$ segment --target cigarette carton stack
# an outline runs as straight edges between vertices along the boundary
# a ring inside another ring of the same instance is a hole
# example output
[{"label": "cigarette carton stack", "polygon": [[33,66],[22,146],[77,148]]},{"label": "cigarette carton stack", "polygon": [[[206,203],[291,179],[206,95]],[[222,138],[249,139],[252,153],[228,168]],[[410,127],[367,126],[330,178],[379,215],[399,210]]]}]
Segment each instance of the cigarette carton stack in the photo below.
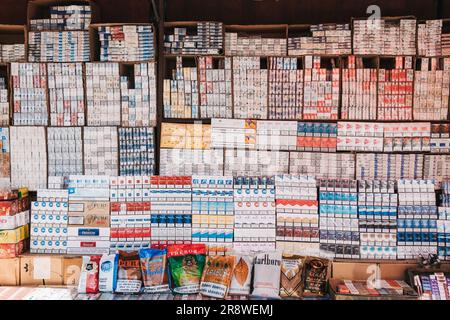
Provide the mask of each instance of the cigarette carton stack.
[{"label": "cigarette carton stack", "polygon": [[204,243],[208,248],[209,254],[223,254],[232,250],[233,246],[234,218],[233,177],[229,176],[192,176],[192,243]]},{"label": "cigarette carton stack", "polygon": [[319,252],[319,222],[316,179],[312,177],[287,175],[275,176],[276,196],[276,208],[277,218],[276,241],[277,249],[289,252],[301,252],[308,255],[317,255]]},{"label": "cigarette carton stack", "polygon": [[117,250],[132,251],[150,247],[151,227],[151,222],[150,215],[151,211],[150,194],[150,176],[131,176],[123,177],[110,177],[110,187],[111,217],[110,252],[115,254]]},{"label": "cigarette carton stack", "polygon": [[108,254],[110,251],[110,191],[109,187],[110,181],[108,176],[99,176],[87,175],[85,176],[69,176],[68,181],[69,202],[67,244],[67,254],[86,255],[97,255]]},{"label": "cigarette carton stack", "polygon": [[12,190],[8,188],[0,188],[0,259],[17,257],[28,249],[29,228],[30,206],[30,202],[27,189],[23,188],[18,190]]},{"label": "cigarette carton stack", "polygon": [[83,174],[83,166],[82,151],[83,145],[81,127],[60,128],[50,127],[47,130],[48,168],[48,176],[60,176],[79,175]]},{"label": "cigarette carton stack", "polygon": [[377,81],[378,77],[376,67],[372,68],[365,68],[361,57],[349,56],[348,58],[347,68],[342,69],[342,102],[341,119],[359,120],[376,120],[377,98]]},{"label": "cigarette carton stack", "polygon": [[288,38],[288,54],[292,56],[310,55],[314,54],[344,55],[351,54],[352,48],[350,24],[321,24],[317,25],[311,25],[310,29],[312,36],[292,37]]},{"label": "cigarette carton stack", "polygon": [[232,56],[285,56],[287,53],[287,42],[285,38],[265,38],[260,35],[251,35],[253,36],[240,35],[234,32],[225,32],[225,55]]},{"label": "cigarette carton stack", "polygon": [[443,33],[441,37],[442,52],[442,56],[446,56],[450,55],[450,33]]},{"label": "cigarette carton stack", "polygon": [[256,149],[257,139],[257,125],[259,122],[255,120],[220,119],[212,119],[211,124],[211,148],[225,148],[248,149]]},{"label": "cigarette carton stack", "polygon": [[8,87],[7,85],[8,81],[5,77],[0,77],[0,125],[3,126],[8,126],[9,124],[9,96]]},{"label": "cigarette carton stack", "polygon": [[331,68],[323,68],[321,65],[322,58],[319,56],[305,56],[304,98],[303,119],[310,120],[334,120],[338,118],[338,112],[340,89],[340,68],[332,62]]},{"label": "cigarette carton stack", "polygon": [[31,236],[30,243],[30,253],[61,254],[65,254],[67,251],[68,220],[69,196],[68,190],[58,190],[40,189],[37,193],[37,200],[32,202],[31,209],[31,221],[30,232]]},{"label": "cigarette carton stack", "polygon": [[155,147],[154,128],[119,128],[119,161],[120,165],[119,170],[121,176],[134,176],[153,175],[155,172]]},{"label": "cigarette carton stack", "polygon": [[260,120],[262,121],[257,121],[257,127],[256,148],[259,150],[272,150],[276,151],[280,150],[285,151],[295,151],[297,143],[297,122],[293,121],[264,121]]},{"label": "cigarette carton stack", "polygon": [[224,169],[224,153],[223,149],[207,150],[183,149],[160,149],[160,174],[165,176],[190,175],[223,175]]},{"label": "cigarette carton stack", "polygon": [[164,92],[163,96],[164,104],[164,118],[199,118],[199,95],[198,88],[197,69],[194,67],[183,67],[182,61],[182,57],[176,57],[176,68],[172,71],[172,75],[171,79],[164,79]]},{"label": "cigarette carton stack", "polygon": [[418,27],[417,31],[418,37],[417,43],[418,47],[418,55],[420,56],[431,57],[442,56],[442,46],[441,42],[443,21],[439,19],[437,20],[427,20],[421,23],[418,23]]},{"label": "cigarette carton stack", "polygon": [[118,26],[102,26],[98,27],[98,32],[100,44],[100,61],[107,62],[134,61],[146,61],[155,58],[154,39],[154,33],[152,25],[120,25]]},{"label": "cigarette carton stack", "polygon": [[337,138],[338,128],[336,123],[327,123],[305,122],[298,122],[297,131],[297,151],[312,151],[331,152],[335,152],[337,147]]},{"label": "cigarette carton stack", "polygon": [[358,204],[357,181],[353,180],[329,180],[321,180],[319,184],[319,199],[320,205],[319,209],[320,221],[320,250],[323,255],[328,255],[335,258],[360,259],[360,238],[358,220]]},{"label": "cigarette carton stack", "polygon": [[87,125],[92,126],[98,126],[102,125],[107,126],[120,126],[121,120],[121,98],[120,83],[119,64],[115,63],[86,63],[86,89],[87,111]]},{"label": "cigarette carton stack", "polygon": [[423,58],[421,61],[421,71],[415,71],[414,96],[414,120],[447,120],[448,115],[450,88],[450,58],[443,58],[443,69],[439,65],[440,59],[436,58]]},{"label": "cigarette carton stack", "polygon": [[368,122],[338,122],[337,128],[337,150],[342,151],[364,151],[383,152],[383,137],[385,124]]},{"label": "cigarette carton stack", "polygon": [[386,123],[384,126],[384,152],[409,151],[417,151],[430,152],[430,136],[431,127],[430,123]]},{"label": "cigarette carton stack", "polygon": [[14,125],[41,125],[43,126],[48,124],[47,95],[47,69],[45,64],[31,63],[11,63],[11,82],[13,102],[14,121]]},{"label": "cigarette carton stack", "polygon": [[197,22],[195,26],[195,30],[191,31],[186,27],[175,27],[172,34],[165,34],[164,47],[166,53],[173,54],[184,54],[199,55],[203,54],[216,55],[223,53],[223,24],[220,22]]},{"label": "cigarette carton stack", "polygon": [[436,153],[450,153],[450,125],[443,123],[441,124],[431,124],[431,137],[430,144],[431,152]]},{"label": "cigarette carton stack", "polygon": [[423,178],[426,179],[434,179],[438,188],[442,181],[450,179],[450,155],[424,155]]},{"label": "cigarette carton stack", "polygon": [[437,221],[438,215],[436,203],[435,185],[433,180],[399,180],[397,184],[398,188],[399,205],[398,210],[398,233],[397,237],[398,251],[398,259],[416,259],[421,255],[426,257],[430,254],[437,254]]},{"label": "cigarette carton stack", "polygon": [[50,15],[50,19],[30,19],[30,30],[36,31],[47,30],[87,30],[90,24],[91,20],[92,11],[90,5],[59,5],[55,6],[51,6],[49,11]]},{"label": "cigarette carton stack", "polygon": [[192,178],[184,176],[175,176],[171,177],[159,176],[153,176],[151,179],[150,195],[151,209],[151,247],[165,247],[172,244],[190,244],[192,232]]},{"label": "cigarette carton stack", "polygon": [[450,181],[445,181],[442,185],[442,193],[440,196],[440,207],[438,207],[439,220],[437,221],[438,229],[438,253],[439,259],[444,260],[450,260]]},{"label": "cigarette carton stack", "polygon": [[290,152],[289,167],[289,174],[305,175],[317,178],[318,179],[336,178],[345,179],[354,179],[355,173],[355,156],[351,154],[317,153],[319,152]]},{"label": "cigarette carton stack", "polygon": [[84,127],[84,173],[87,175],[103,175],[114,176],[118,175],[118,132],[116,127]]},{"label": "cigarette carton stack", "polygon": [[260,57],[233,57],[233,85],[234,117],[241,119],[266,119],[268,114],[268,101],[267,97],[268,93],[268,69],[262,69]]},{"label": "cigarette carton stack", "polygon": [[25,45],[23,44],[0,44],[0,62],[8,63],[11,62],[21,62],[25,61]]},{"label": "cigarette carton stack", "polygon": [[378,116],[378,120],[400,120],[412,120],[413,112],[412,106],[413,102],[414,69],[412,67],[412,57],[395,57],[395,69],[379,69],[378,78],[378,108],[377,112]]},{"label": "cigarette carton stack", "polygon": [[29,190],[34,191],[47,187],[47,161],[46,140],[45,127],[10,127],[11,168],[11,186],[14,188],[20,188],[26,186]]},{"label": "cigarette carton stack", "polygon": [[200,123],[188,124],[162,123],[161,128],[161,143],[160,145],[161,149],[197,149],[208,150],[211,146],[211,125],[204,125]]},{"label": "cigarette carton stack", "polygon": [[369,154],[356,154],[356,180],[386,180],[409,179],[420,179],[423,177],[424,161],[424,154],[386,154],[373,153]]},{"label": "cigarette carton stack", "polygon": [[269,89],[268,93],[269,105],[269,119],[302,119],[303,93],[303,71],[299,65],[299,60],[296,58],[268,57],[269,69]]},{"label": "cigarette carton stack", "polygon": [[81,63],[71,64],[70,63],[60,64],[52,63],[47,65],[48,73],[48,92],[50,103],[50,122],[52,126],[85,126],[85,101],[83,78],[83,66]]},{"label": "cigarette carton stack", "polygon": [[90,60],[89,35],[89,31],[30,31],[28,34],[28,60],[31,62],[86,62]]},{"label": "cigarette carton stack", "polygon": [[234,178],[234,206],[235,210],[234,241],[234,249],[239,252],[258,251],[270,251],[275,249],[276,239],[276,215],[275,192],[275,182],[273,177],[248,177],[238,176]]},{"label": "cigarette carton stack", "polygon": [[121,110],[122,120],[122,126],[127,127],[137,127],[156,126],[156,63],[142,63],[134,65],[134,77],[132,81],[134,84],[134,88],[131,88],[130,83],[131,79],[125,76],[121,76],[121,96],[122,106]]},{"label": "cigarette carton stack", "polygon": [[358,183],[358,207],[360,240],[360,254],[362,259],[397,259],[397,216],[398,196],[395,190],[395,181],[365,180],[360,180]]},{"label": "cigarette carton stack", "polygon": [[9,183],[10,177],[10,170],[11,158],[10,145],[9,132],[9,128],[1,128],[0,126],[0,181],[5,180]]},{"label": "cigarette carton stack", "polygon": [[210,57],[199,57],[198,62],[199,81],[200,103],[200,114],[201,118],[233,118],[232,86],[232,57],[226,57],[218,62],[218,68],[214,67],[213,58],[209,56]]},{"label": "cigarette carton stack", "polygon": [[246,176],[265,175],[269,176],[289,173],[289,153],[280,151],[250,150],[225,149],[225,155],[224,174],[236,176],[241,175]]}]

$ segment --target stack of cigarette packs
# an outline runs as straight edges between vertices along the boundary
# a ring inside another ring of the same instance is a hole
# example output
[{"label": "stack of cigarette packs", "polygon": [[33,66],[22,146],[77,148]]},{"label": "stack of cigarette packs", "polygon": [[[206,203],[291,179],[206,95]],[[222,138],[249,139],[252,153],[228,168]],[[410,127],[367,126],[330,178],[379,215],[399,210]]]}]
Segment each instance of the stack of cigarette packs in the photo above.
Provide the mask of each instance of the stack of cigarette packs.
[{"label": "stack of cigarette packs", "polygon": [[338,117],[338,110],[340,94],[340,70],[338,66],[334,65],[333,58],[331,68],[323,68],[321,64],[322,60],[321,56],[305,56],[304,98],[303,120],[336,120]]},{"label": "stack of cigarette packs", "polygon": [[165,53],[174,54],[199,55],[217,55],[223,53],[223,24],[220,22],[197,22],[192,33],[187,27],[174,27],[173,34],[165,35],[164,44]]},{"label": "stack of cigarette packs", "polygon": [[269,100],[268,110],[270,119],[302,119],[303,93],[303,80],[304,76],[299,64],[299,59],[295,58],[269,57],[268,59],[269,69],[268,78],[269,84],[268,98]]},{"label": "stack of cigarette packs", "polygon": [[23,44],[0,44],[0,62],[8,63],[9,62],[18,62],[25,61],[25,45]]},{"label": "stack of cigarette packs", "polygon": [[87,125],[92,126],[120,126],[121,120],[121,100],[120,81],[119,64],[115,63],[86,63],[86,89],[87,111]]},{"label": "stack of cigarette packs", "polygon": [[13,93],[13,99],[14,125],[27,125],[44,126],[48,125],[47,94],[47,68],[45,64],[31,63],[11,63],[11,85]]},{"label": "stack of cigarette packs", "polygon": [[360,240],[360,253],[361,259],[397,259],[397,216],[398,196],[395,190],[395,181],[366,180],[358,181],[358,207]]},{"label": "stack of cigarette packs", "polygon": [[0,77],[0,126],[8,126],[9,124],[9,96],[8,87],[7,83],[9,82],[6,78],[2,77]]},{"label": "stack of cigarette packs", "polygon": [[9,182],[10,176],[10,162],[11,158],[10,145],[9,132],[9,128],[4,128],[0,127],[0,180],[7,179]]},{"label": "stack of cigarette packs", "polygon": [[48,176],[60,176],[79,175],[83,174],[83,165],[82,150],[83,146],[82,133],[82,129],[79,127],[70,127],[66,128],[48,127],[47,132],[48,167]]},{"label": "stack of cigarette packs", "polygon": [[387,180],[410,179],[421,179],[423,175],[424,163],[424,154],[392,154],[370,153],[356,154],[356,179],[361,180]]},{"label": "stack of cigarette packs", "polygon": [[46,135],[44,127],[18,127],[14,126],[10,128],[11,168],[11,187],[16,188],[27,187],[30,191],[35,191],[39,189],[43,189],[47,187],[47,160]]},{"label": "stack of cigarette packs", "polygon": [[37,193],[37,200],[32,202],[31,209],[30,244],[30,249],[31,253],[65,254],[67,251],[67,246],[69,198],[68,190],[60,190],[40,189]]},{"label": "stack of cigarette packs", "polygon": [[258,150],[291,151],[295,151],[297,148],[297,122],[293,121],[262,121],[257,121],[256,140],[256,147]]},{"label": "stack of cigarette packs", "polygon": [[223,149],[200,150],[196,149],[160,149],[160,174],[167,176],[192,175],[223,175],[224,169],[224,153]]},{"label": "stack of cigarette packs", "polygon": [[384,125],[379,123],[373,122],[338,122],[337,128],[337,150],[342,151],[365,151],[382,152],[383,150]]},{"label": "stack of cigarette packs", "polygon": [[116,127],[84,127],[84,173],[87,175],[101,175],[118,176],[118,132]]},{"label": "stack of cigarette packs", "polygon": [[150,195],[151,209],[151,247],[163,247],[174,244],[190,244],[192,240],[192,177],[182,176],[174,176],[170,177],[160,176],[153,176],[150,181],[151,185]]},{"label": "stack of cigarette packs", "polygon": [[342,102],[341,119],[349,120],[376,120],[377,114],[377,68],[365,68],[362,57],[349,56],[347,59],[347,68],[342,68]]},{"label": "stack of cigarette packs", "polygon": [[442,52],[442,56],[446,56],[450,55],[450,33],[443,33],[441,37]]},{"label": "stack of cigarette packs", "polygon": [[419,123],[384,123],[384,152],[391,152],[404,151],[408,152],[415,151],[430,152],[430,137],[431,127],[430,123]]},{"label": "stack of cigarette packs", "polygon": [[399,19],[395,20],[373,19],[366,20],[355,20],[353,27],[353,44],[354,54],[361,55],[416,55],[416,19]]},{"label": "stack of cigarette packs", "polygon": [[412,65],[413,59],[412,57],[405,57],[397,56],[395,59],[395,68],[390,70],[380,68],[378,72],[378,120],[385,120],[389,121],[394,120],[402,121],[407,120],[412,120],[413,114],[413,96],[414,74],[414,70]]},{"label": "stack of cigarette packs", "polygon": [[423,176],[424,179],[434,179],[438,188],[442,181],[450,179],[450,155],[446,155],[442,154],[442,155],[424,155]]},{"label": "stack of cigarette packs", "polygon": [[233,32],[225,32],[225,55],[236,56],[285,56],[287,52],[287,42],[285,38],[264,38],[259,35],[246,36]]},{"label": "stack of cigarette packs", "polygon": [[119,171],[121,176],[133,176],[154,175],[155,171],[155,147],[154,128],[119,128],[119,158],[120,166]]},{"label": "stack of cigarette packs", "polygon": [[110,250],[110,178],[107,176],[95,176],[88,175],[84,176],[69,176],[68,181],[69,203],[68,217],[67,248],[67,254],[86,255],[97,255],[108,254]]},{"label": "stack of cigarette packs", "polygon": [[270,176],[289,173],[289,153],[290,152],[257,150],[247,150],[225,149],[224,175],[228,175],[239,176],[239,175],[246,176],[265,175]]},{"label": "stack of cigarette packs", "polygon": [[212,119],[211,124],[211,148],[225,148],[248,149],[256,149],[257,139],[257,125],[258,121],[254,120],[221,119]]},{"label": "stack of cigarette packs", "polygon": [[110,225],[111,229],[110,240],[110,252],[114,253],[118,250],[137,250],[150,247],[151,231],[151,225],[150,176],[128,176],[110,177],[110,188],[111,216]]},{"label": "stack of cigarette packs", "polygon": [[[447,120],[448,116],[450,88],[450,59],[448,58],[441,59],[437,58],[421,58],[421,71],[415,71],[414,96],[414,120]],[[441,61],[443,63],[443,67],[438,66]]]},{"label": "stack of cigarette packs", "polygon": [[161,141],[160,145],[161,149],[197,149],[208,150],[211,146],[211,125],[205,125],[201,123],[188,124],[168,123],[161,123]]},{"label": "stack of cigarette packs", "polygon": [[31,62],[86,62],[90,60],[89,31],[31,31],[28,34],[28,60]]},{"label": "stack of cigarette packs", "polygon": [[442,56],[442,46],[441,41],[442,33],[443,21],[439,19],[435,20],[427,20],[424,22],[418,24],[417,32],[418,36],[417,42],[418,48],[418,55],[420,56],[431,57]]},{"label": "stack of cigarette packs", "polygon": [[148,63],[134,64],[134,78],[132,82],[134,83],[134,88],[130,88],[130,78],[123,76],[121,78],[121,95],[122,107],[121,111],[122,119],[122,126],[127,127],[139,127],[156,126],[156,63]]},{"label": "stack of cigarette packs", "polygon": [[30,206],[30,202],[27,189],[12,190],[7,188],[0,191],[0,259],[13,258],[17,257],[28,249]]},{"label": "stack of cigarette packs", "polygon": [[450,153],[450,125],[443,123],[441,124],[431,124],[431,137],[430,144],[431,152],[436,153]]},{"label": "stack of cigarette packs", "polygon": [[52,126],[85,126],[85,97],[83,79],[83,65],[80,63],[66,63],[62,64],[56,63],[47,64],[48,74],[48,92],[50,103],[50,122]]},{"label": "stack of cigarette packs", "polygon": [[345,154],[310,152],[290,152],[289,167],[289,174],[305,175],[313,177],[317,179],[337,178],[344,179],[354,179],[355,173],[355,158],[353,154]]},{"label": "stack of cigarette packs", "polygon": [[275,182],[274,177],[266,177],[236,176],[234,179],[234,209],[235,213],[234,232],[234,249],[239,252],[258,251],[267,251],[274,250],[276,246],[276,215],[275,192]]},{"label": "stack of cigarette packs", "polygon": [[240,119],[266,119],[268,114],[268,101],[267,97],[268,93],[268,70],[261,67],[261,57],[233,57],[233,90],[234,112],[234,117]]},{"label": "stack of cigarette packs", "polygon": [[398,255],[398,259],[417,259],[419,255],[427,256],[430,254],[437,254],[437,220],[438,216],[436,202],[435,188],[434,181],[430,180],[399,180],[397,185],[398,191],[398,233],[397,237]]},{"label": "stack of cigarette packs", "polygon": [[213,57],[209,56],[207,57],[199,57],[198,60],[199,84],[200,102],[200,114],[201,118],[233,118],[232,75],[232,57],[226,57],[222,60],[218,60],[218,68],[214,68]]},{"label": "stack of cigarette packs", "polygon": [[338,127],[336,123],[327,123],[305,122],[298,122],[297,129],[297,151],[309,151],[332,152],[336,152],[337,145],[337,141]]},{"label": "stack of cigarette packs", "polygon": [[164,107],[164,118],[199,118],[199,94],[198,89],[197,68],[193,67],[183,67],[182,61],[182,57],[176,57],[176,68],[172,71],[172,75],[171,79],[164,79],[164,91],[163,95]]},{"label": "stack of cigarette packs", "polygon": [[445,181],[442,186],[443,192],[441,196],[440,207],[438,207],[439,219],[437,222],[438,226],[438,255],[441,260],[450,260],[450,181]]},{"label": "stack of cigarette packs", "polygon": [[288,37],[288,55],[293,56],[310,55],[314,54],[323,55],[344,55],[351,54],[352,50],[352,43],[351,39],[352,33],[349,24],[321,24],[317,25],[311,25],[310,29],[312,36],[292,37]]},{"label": "stack of cigarette packs", "polygon": [[318,254],[319,250],[319,218],[318,211],[319,207],[317,199],[317,183],[315,178],[304,176],[282,175],[275,177],[276,195],[276,208],[277,218],[276,241],[277,249],[289,252],[306,252],[311,255]]},{"label": "stack of cigarette packs", "polygon": [[90,5],[58,5],[49,7],[50,19],[30,19],[30,30],[36,31],[47,30],[87,30],[90,24],[91,20],[92,11]]},{"label": "stack of cigarette packs", "polygon": [[154,37],[154,31],[152,25],[119,25],[117,26],[102,26],[98,27],[98,32],[100,44],[100,61],[107,62],[132,61],[147,61],[155,58]]},{"label": "stack of cigarette packs", "polygon": [[209,254],[223,254],[233,249],[234,229],[234,200],[233,177],[229,176],[192,176],[192,243],[204,243],[208,248]]},{"label": "stack of cigarette packs", "polygon": [[320,221],[320,250],[325,255],[329,255],[335,258],[359,259],[360,255],[360,238],[358,220],[358,204],[357,181],[353,180],[333,180],[321,180],[319,184],[319,199],[320,205],[319,209]]}]

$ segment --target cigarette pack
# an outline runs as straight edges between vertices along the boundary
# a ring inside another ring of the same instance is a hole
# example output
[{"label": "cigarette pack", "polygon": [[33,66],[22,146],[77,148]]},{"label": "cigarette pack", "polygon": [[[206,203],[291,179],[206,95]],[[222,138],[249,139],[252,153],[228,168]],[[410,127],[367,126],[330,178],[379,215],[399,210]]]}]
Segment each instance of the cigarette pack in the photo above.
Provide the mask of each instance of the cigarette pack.
[{"label": "cigarette pack", "polygon": [[116,127],[84,127],[84,173],[87,175],[118,175],[118,132]]},{"label": "cigarette pack", "polygon": [[297,146],[296,151],[311,151],[332,152],[336,152],[338,138],[337,140],[338,127],[336,123],[302,122],[298,122],[297,129]]},{"label": "cigarette pack", "polygon": [[436,188],[440,188],[442,182],[446,180],[450,179],[450,155],[424,155],[423,176],[424,179],[434,179],[436,183]]},{"label": "cigarette pack", "polygon": [[337,129],[338,127],[337,149],[341,151],[365,151],[382,152],[383,150],[384,123],[356,122],[338,122]]},{"label": "cigarette pack", "polygon": [[153,175],[155,171],[155,149],[154,128],[119,128],[119,161],[120,165],[119,170],[121,176],[130,176]]},{"label": "cigarette pack", "polygon": [[256,147],[258,150],[287,151],[295,151],[297,143],[297,123],[294,121],[257,121],[256,132],[257,133],[256,140]]},{"label": "cigarette pack", "polygon": [[417,35],[418,55],[420,56],[431,57],[442,56],[442,42],[441,42],[443,22],[440,18],[436,20],[427,20],[418,24],[417,29]]},{"label": "cigarette pack", "polygon": [[355,173],[355,156],[352,154],[344,154],[309,152],[289,152],[289,174],[304,175],[314,177],[317,179],[337,178],[346,179],[354,179]]},{"label": "cigarette pack", "polygon": [[18,44],[0,44],[0,62],[8,63],[13,62],[21,62],[25,61],[25,45],[22,43]]},{"label": "cigarette pack", "polygon": [[9,103],[9,96],[8,85],[9,81],[8,79],[4,77],[0,77],[0,125],[3,126],[8,126],[9,124],[9,115],[10,113],[9,108],[10,110]]},{"label": "cigarette pack", "polygon": [[92,12],[90,5],[58,5],[54,6],[50,6],[47,14],[48,18],[30,19],[30,30],[38,31],[43,30],[87,30],[90,24]]},{"label": "cigarette pack", "polygon": [[81,127],[60,128],[50,127],[47,130],[47,141],[48,163],[48,176],[58,176],[79,175],[83,174],[82,143],[83,145]]},{"label": "cigarette pack", "polygon": [[267,38],[260,35],[253,35],[251,36],[243,35],[233,32],[225,32],[225,55],[236,56],[285,56],[287,52],[287,40],[284,38],[276,38],[272,37]]},{"label": "cigarette pack", "polygon": [[430,146],[431,152],[436,153],[450,153],[450,126],[447,124],[431,124],[431,135]]},{"label": "cigarette pack", "polygon": [[11,171],[10,168],[11,162],[10,164],[11,156],[10,147],[9,132],[9,128],[0,128],[0,179],[8,179],[9,181]]},{"label": "cigarette pack", "polygon": [[255,120],[222,119],[212,119],[211,124],[211,148],[226,148],[249,149],[256,149],[257,137],[257,121]]},{"label": "cigarette pack", "polygon": [[384,124],[384,146],[383,151],[388,152],[407,151],[412,152],[417,151],[430,152],[430,143],[431,127],[430,123],[390,123],[388,124]]},{"label": "cigarette pack", "polygon": [[199,149],[208,150],[211,146],[211,125],[205,125],[201,123],[188,124],[168,123],[162,123],[161,128],[161,142],[160,147],[167,149]]}]

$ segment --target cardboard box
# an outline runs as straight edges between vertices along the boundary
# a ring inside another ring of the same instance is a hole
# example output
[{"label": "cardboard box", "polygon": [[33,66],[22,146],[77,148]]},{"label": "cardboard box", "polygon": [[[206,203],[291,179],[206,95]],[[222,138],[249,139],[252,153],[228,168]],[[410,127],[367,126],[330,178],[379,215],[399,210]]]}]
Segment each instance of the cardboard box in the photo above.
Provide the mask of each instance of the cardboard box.
[{"label": "cardboard box", "polygon": [[13,258],[11,259],[0,259],[0,286],[16,286],[20,285],[20,259],[18,258]]},{"label": "cardboard box", "polygon": [[61,256],[30,255],[20,256],[20,286],[37,285],[63,285],[63,257]]},{"label": "cardboard box", "polygon": [[76,286],[78,283],[81,271],[82,263],[82,257],[63,257],[63,284],[69,286]]},{"label": "cardboard box", "polygon": [[344,262],[333,262],[332,267],[332,278],[336,279],[357,280],[367,280],[374,272],[379,265],[376,263],[366,263]]}]

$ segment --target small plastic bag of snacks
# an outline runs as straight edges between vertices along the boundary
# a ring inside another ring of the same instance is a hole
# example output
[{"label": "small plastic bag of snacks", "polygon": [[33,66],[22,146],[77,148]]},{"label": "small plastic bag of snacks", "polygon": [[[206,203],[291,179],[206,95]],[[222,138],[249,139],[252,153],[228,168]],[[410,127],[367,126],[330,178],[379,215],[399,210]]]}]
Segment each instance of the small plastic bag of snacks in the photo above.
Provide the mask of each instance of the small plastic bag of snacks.
[{"label": "small plastic bag of snacks", "polygon": [[139,293],[141,289],[142,285],[142,277],[141,273],[139,253],[136,251],[132,251],[128,252],[124,251],[119,251],[118,268],[118,272],[117,285],[116,292],[123,293]]},{"label": "small plastic bag of snacks", "polygon": [[94,294],[99,292],[99,267],[101,256],[83,256],[82,261],[82,267],[79,280],[78,287],[78,293]]},{"label": "small plastic bag of snacks", "polygon": [[282,255],[281,251],[272,251],[274,252],[260,253],[256,254],[254,264],[254,275],[253,290],[252,295],[258,297],[275,299],[279,299],[280,281],[280,276]]},{"label": "small plastic bag of snacks", "polygon": [[297,255],[283,254],[282,259],[281,265],[280,286],[280,296],[283,298],[301,298],[303,289],[303,272],[305,260],[305,257]]},{"label": "small plastic bag of snacks", "polygon": [[202,278],[200,288],[200,293],[206,296],[223,299],[227,295],[229,288],[232,276],[235,263],[235,257],[233,256],[213,255],[215,256],[207,256],[205,266],[203,270]]},{"label": "small plastic bag of snacks", "polygon": [[160,249],[141,249],[139,252],[144,288],[144,293],[166,293],[170,292],[168,283],[167,260],[167,249],[158,250]]},{"label": "small plastic bag of snacks", "polygon": [[167,256],[169,264],[169,282],[172,292],[178,294],[191,294],[198,293],[200,289],[200,284],[206,257],[206,246],[202,244],[194,244],[190,245],[173,245],[168,247],[167,252]]},{"label": "small plastic bag of snacks", "polygon": [[254,261],[254,256],[249,254],[248,255],[238,254],[236,256],[236,263],[234,269],[229,291],[229,295],[249,295],[251,288],[252,273]]},{"label": "small plastic bag of snacks", "polygon": [[99,292],[114,292],[116,288],[117,275],[118,263],[118,255],[114,254],[106,255],[106,254],[101,257],[100,263],[99,278]]},{"label": "small plastic bag of snacks", "polygon": [[326,259],[311,257],[307,257],[305,261],[304,274],[304,289],[303,295],[310,296],[321,296],[326,294],[329,275],[329,271],[330,261]]}]

